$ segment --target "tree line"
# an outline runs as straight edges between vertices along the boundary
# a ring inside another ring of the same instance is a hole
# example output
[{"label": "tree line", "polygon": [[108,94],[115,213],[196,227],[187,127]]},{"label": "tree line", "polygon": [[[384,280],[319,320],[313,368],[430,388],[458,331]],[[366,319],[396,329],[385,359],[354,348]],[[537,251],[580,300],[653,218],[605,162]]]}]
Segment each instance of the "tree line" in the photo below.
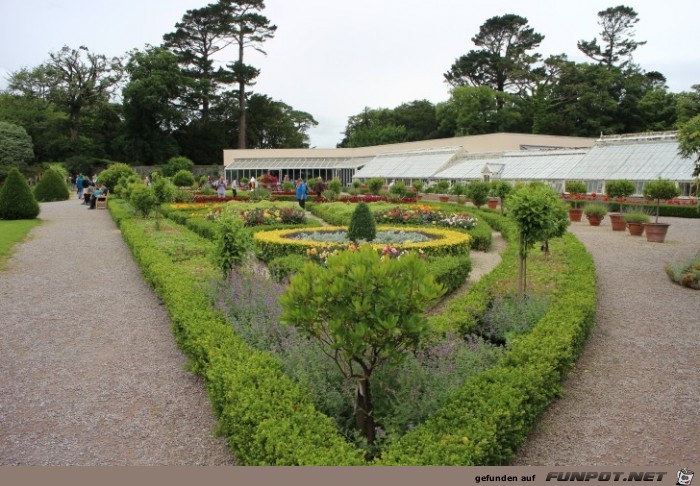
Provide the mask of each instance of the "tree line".
[{"label": "tree line", "polygon": [[544,58],[536,51],[545,37],[530,26],[526,18],[512,14],[492,17],[484,22],[472,40],[475,48],[456,59],[443,76],[451,88],[450,99],[434,104],[424,99],[402,104],[395,108],[366,109],[349,118],[340,147],[354,147],[488,133],[509,132],[593,137],[608,134],[672,130],[700,114],[700,84],[694,85],[690,92],[673,93],[667,88],[665,75],[656,71],[646,71],[632,60],[635,50],[647,42],[635,40],[634,26],[639,20],[637,11],[621,4],[598,12],[599,36],[588,41],[580,40],[576,47],[591,61],[575,63],[564,53]]},{"label": "tree line", "polygon": [[[9,75],[7,88],[0,95],[0,134],[24,129],[32,143],[28,154],[23,142],[13,157],[0,155],[1,165],[8,159],[29,163],[61,160],[120,160],[136,165],[164,164],[172,156],[185,156],[199,164],[220,164],[223,148],[300,148],[309,146],[308,130],[317,124],[312,115],[264,94],[250,91],[261,71],[246,62],[245,54],[251,49],[264,53],[263,44],[273,37],[277,28],[262,13],[265,7],[263,0],[219,0],[201,8],[186,11],[172,31],[164,34],[162,44],[133,50],[123,56],[111,58],[94,52],[84,45],[74,48],[67,46],[49,54],[49,60],[38,66],[21,69]],[[217,59],[230,57],[231,62],[225,63]]]},{"label": "tree line", "polygon": [[[11,72],[6,89],[0,95],[0,173],[12,164],[26,168],[46,161],[66,161],[73,172],[87,172],[114,159],[134,165],[159,165],[176,156],[184,156],[199,164],[220,164],[223,148],[308,148],[308,131],[318,124],[312,115],[252,89],[261,71],[245,61],[250,48],[263,53],[264,42],[274,37],[277,28],[263,14],[264,0],[220,0],[200,8],[187,10],[159,46],[147,46],[111,59],[84,46],[60,48],[41,65]],[[544,58],[536,51],[545,36],[535,31],[524,17],[508,14],[487,19],[472,40],[476,47],[457,59],[442,76],[452,89],[448,101],[435,104],[423,99],[404,103],[394,108],[368,108],[348,118],[345,135],[338,147],[354,147],[499,132],[512,132],[580,136],[674,129],[700,114],[700,84],[689,92],[671,93],[661,72],[643,70],[631,56],[645,42],[635,40],[634,25],[640,20],[632,8],[620,5],[598,12],[600,36],[576,44],[591,62],[573,63],[564,53]],[[232,56],[229,63],[217,62],[217,58]]]}]

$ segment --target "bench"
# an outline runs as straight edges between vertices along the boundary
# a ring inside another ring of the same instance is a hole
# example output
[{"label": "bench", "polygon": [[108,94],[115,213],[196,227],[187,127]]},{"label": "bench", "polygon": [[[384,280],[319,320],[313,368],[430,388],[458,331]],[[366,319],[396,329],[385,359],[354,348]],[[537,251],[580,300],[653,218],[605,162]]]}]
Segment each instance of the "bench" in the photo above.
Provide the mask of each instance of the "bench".
[{"label": "bench", "polygon": [[107,209],[108,203],[108,196],[106,195],[100,195],[96,197],[95,205],[96,209]]}]

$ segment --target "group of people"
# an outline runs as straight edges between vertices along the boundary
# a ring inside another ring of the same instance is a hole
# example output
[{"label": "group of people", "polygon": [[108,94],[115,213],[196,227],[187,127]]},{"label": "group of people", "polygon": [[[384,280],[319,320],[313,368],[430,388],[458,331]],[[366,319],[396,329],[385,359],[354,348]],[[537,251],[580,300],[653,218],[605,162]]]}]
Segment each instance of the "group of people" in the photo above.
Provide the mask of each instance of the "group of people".
[{"label": "group of people", "polygon": [[[224,176],[222,176],[217,180],[210,180],[210,184],[216,191],[219,198],[224,198],[226,193],[226,189],[228,185],[228,183]],[[236,189],[237,181],[233,180],[231,184],[232,193],[233,197],[237,197],[237,191]]]},{"label": "group of people", "polygon": [[80,174],[72,181],[75,185],[78,198],[83,200],[83,204],[88,206],[88,209],[95,209],[98,196],[106,196],[108,193],[108,189],[104,183],[98,185],[97,176],[90,177]]}]

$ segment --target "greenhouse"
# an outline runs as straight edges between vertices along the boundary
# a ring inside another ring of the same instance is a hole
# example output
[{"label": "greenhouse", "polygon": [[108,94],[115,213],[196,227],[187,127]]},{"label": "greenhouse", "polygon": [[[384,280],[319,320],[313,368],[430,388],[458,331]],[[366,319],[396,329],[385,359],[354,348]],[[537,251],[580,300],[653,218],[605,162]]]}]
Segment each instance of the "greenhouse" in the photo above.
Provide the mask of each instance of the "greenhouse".
[{"label": "greenhouse", "polygon": [[636,184],[638,195],[642,193],[645,182],[661,178],[672,180],[678,185],[683,196],[689,196],[694,183],[692,175],[695,165],[693,160],[679,156],[676,132],[654,133],[608,136],[596,140],[582,138],[519,134],[495,134],[369,147],[319,150],[313,149],[238,151],[225,151],[225,158],[231,158],[225,167],[227,179],[238,179],[270,173],[281,179],[287,174],[290,179],[320,177],[327,180],[338,178],[346,186],[355,181],[365,182],[372,178],[384,178],[388,183],[402,181],[409,185],[418,180],[430,185],[444,179],[452,183],[476,180],[502,180],[514,183],[537,181],[545,183],[562,193],[567,181],[584,181],[589,193],[604,193],[606,180],[628,179]]}]

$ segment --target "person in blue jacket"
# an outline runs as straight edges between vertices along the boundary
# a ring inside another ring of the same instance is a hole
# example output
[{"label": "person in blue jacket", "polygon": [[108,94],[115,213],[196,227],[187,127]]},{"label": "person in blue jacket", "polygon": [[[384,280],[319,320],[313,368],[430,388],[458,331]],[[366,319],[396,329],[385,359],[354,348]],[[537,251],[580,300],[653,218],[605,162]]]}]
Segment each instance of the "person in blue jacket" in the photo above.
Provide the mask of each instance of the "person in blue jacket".
[{"label": "person in blue jacket", "polygon": [[297,182],[296,193],[296,197],[298,201],[300,207],[305,210],[305,204],[308,194],[307,186],[303,178],[299,178]]}]

